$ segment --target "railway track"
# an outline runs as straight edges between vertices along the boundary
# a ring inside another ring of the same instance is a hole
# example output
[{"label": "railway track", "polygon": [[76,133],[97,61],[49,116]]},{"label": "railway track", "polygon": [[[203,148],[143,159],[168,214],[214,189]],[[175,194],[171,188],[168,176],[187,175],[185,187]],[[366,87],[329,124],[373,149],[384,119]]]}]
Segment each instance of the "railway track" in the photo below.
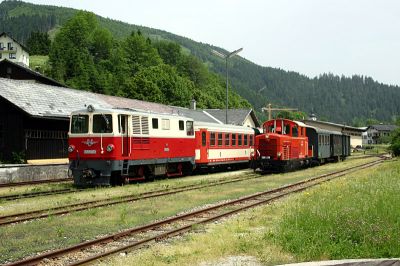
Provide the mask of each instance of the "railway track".
[{"label": "railway track", "polygon": [[0,196],[0,202],[3,201],[10,201],[20,199],[32,198],[36,197],[54,195],[62,194],[75,193],[73,192],[87,191],[87,189],[80,189],[68,188],[64,188],[66,189],[61,189],[45,191],[30,192],[26,193],[8,195]]},{"label": "railway track", "polygon": [[57,216],[80,211],[107,206],[124,203],[142,200],[150,198],[165,196],[193,190],[198,190],[203,188],[238,182],[262,177],[261,175],[254,173],[242,178],[226,179],[212,182],[208,182],[205,184],[196,184],[152,191],[136,195],[129,195],[116,198],[88,201],[82,203],[72,204],[51,208],[27,212],[0,216],[0,226],[37,219],[44,218],[51,216]]},{"label": "railway track", "polygon": [[0,188],[6,187],[11,187],[22,186],[40,184],[54,183],[67,182],[72,182],[73,179],[71,178],[65,178],[63,179],[55,179],[45,180],[27,181],[22,182],[6,183],[0,183]]},{"label": "railway track", "polygon": [[321,175],[302,181],[270,190],[257,193],[237,199],[231,200],[198,210],[182,214],[153,223],[133,228],[120,232],[65,248],[47,252],[37,256],[8,264],[9,266],[14,265],[34,265],[38,264],[55,265],[82,265],[114,254],[141,247],[152,242],[158,241],[190,231],[198,225],[205,224],[260,205],[269,203],[293,193],[299,192],[322,183],[347,174],[354,171],[374,166],[382,162],[384,159],[379,160],[332,173]]}]

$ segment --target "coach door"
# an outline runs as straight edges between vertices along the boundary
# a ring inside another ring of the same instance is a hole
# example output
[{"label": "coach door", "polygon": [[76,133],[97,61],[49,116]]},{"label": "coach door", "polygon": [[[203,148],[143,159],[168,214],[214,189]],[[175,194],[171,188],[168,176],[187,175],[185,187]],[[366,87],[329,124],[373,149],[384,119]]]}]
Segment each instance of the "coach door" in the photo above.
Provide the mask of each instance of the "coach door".
[{"label": "coach door", "polygon": [[203,163],[204,162],[208,160],[208,149],[207,134],[207,130],[205,129],[201,129],[200,131],[201,135],[201,140],[200,155],[200,159]]},{"label": "coach door", "polygon": [[126,115],[120,115],[118,116],[119,124],[119,131],[121,134],[121,148],[122,156],[128,156],[129,154],[130,149],[129,136],[129,130],[128,125],[129,127],[128,118],[130,116]]}]

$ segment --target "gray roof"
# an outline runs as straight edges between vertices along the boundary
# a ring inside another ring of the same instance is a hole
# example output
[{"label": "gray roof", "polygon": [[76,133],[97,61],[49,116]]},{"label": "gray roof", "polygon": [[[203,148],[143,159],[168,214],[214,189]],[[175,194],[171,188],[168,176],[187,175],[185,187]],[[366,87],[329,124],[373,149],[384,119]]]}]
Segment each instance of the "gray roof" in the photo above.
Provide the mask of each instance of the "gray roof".
[{"label": "gray roof", "polygon": [[373,128],[379,131],[393,131],[399,126],[393,125],[387,125],[380,124],[376,125],[372,125],[367,128]]},{"label": "gray roof", "polygon": [[[150,111],[168,114],[179,114],[193,119],[197,121],[213,123],[220,123],[217,119],[212,117],[209,113],[202,110],[192,110],[187,108],[170,106],[138,100],[100,94],[62,87],[47,85],[31,81],[0,78],[0,97],[2,97],[18,107],[28,114],[35,117],[41,117],[67,119],[72,111],[83,109],[89,104],[101,109],[118,108],[126,108],[144,111]],[[231,117],[236,117],[236,119],[242,119],[242,124],[249,110],[238,110],[238,112],[233,112],[236,110],[230,110],[232,114]],[[216,109],[211,113],[218,113]]]},{"label": "gray roof", "polygon": [[365,131],[361,128],[349,126],[344,124],[340,124],[336,123],[323,121],[317,120],[303,120],[304,123],[308,125],[317,125],[315,124],[322,125],[329,125],[339,127],[343,129],[356,131],[360,132],[362,132]]},{"label": "gray roof", "polygon": [[[259,125],[257,118],[256,118],[252,109],[228,109],[228,124],[241,125],[243,125],[244,122],[249,115],[251,115],[256,124],[256,126],[260,126]],[[223,123],[225,123],[226,117],[226,110],[224,109],[205,109],[206,112],[217,119]]]}]

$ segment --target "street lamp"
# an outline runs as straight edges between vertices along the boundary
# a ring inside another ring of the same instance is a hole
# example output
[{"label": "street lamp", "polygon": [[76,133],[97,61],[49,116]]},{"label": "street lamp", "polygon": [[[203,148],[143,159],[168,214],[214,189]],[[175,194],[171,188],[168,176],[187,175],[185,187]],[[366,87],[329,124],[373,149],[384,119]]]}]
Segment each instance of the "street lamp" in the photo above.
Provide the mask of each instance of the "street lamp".
[{"label": "street lamp", "polygon": [[243,50],[243,48],[240,48],[228,54],[224,54],[219,52],[215,50],[212,50],[212,53],[224,59],[225,59],[226,63],[226,119],[225,121],[227,125],[228,123],[228,59],[232,57],[237,54]]}]

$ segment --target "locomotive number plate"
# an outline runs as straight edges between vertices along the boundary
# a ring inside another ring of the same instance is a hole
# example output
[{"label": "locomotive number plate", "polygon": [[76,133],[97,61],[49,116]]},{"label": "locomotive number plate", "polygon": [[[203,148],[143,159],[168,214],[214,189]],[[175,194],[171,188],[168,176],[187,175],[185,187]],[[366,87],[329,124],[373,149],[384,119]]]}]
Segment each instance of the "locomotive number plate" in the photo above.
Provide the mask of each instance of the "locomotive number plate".
[{"label": "locomotive number plate", "polygon": [[84,154],[96,154],[96,150],[84,150]]}]

